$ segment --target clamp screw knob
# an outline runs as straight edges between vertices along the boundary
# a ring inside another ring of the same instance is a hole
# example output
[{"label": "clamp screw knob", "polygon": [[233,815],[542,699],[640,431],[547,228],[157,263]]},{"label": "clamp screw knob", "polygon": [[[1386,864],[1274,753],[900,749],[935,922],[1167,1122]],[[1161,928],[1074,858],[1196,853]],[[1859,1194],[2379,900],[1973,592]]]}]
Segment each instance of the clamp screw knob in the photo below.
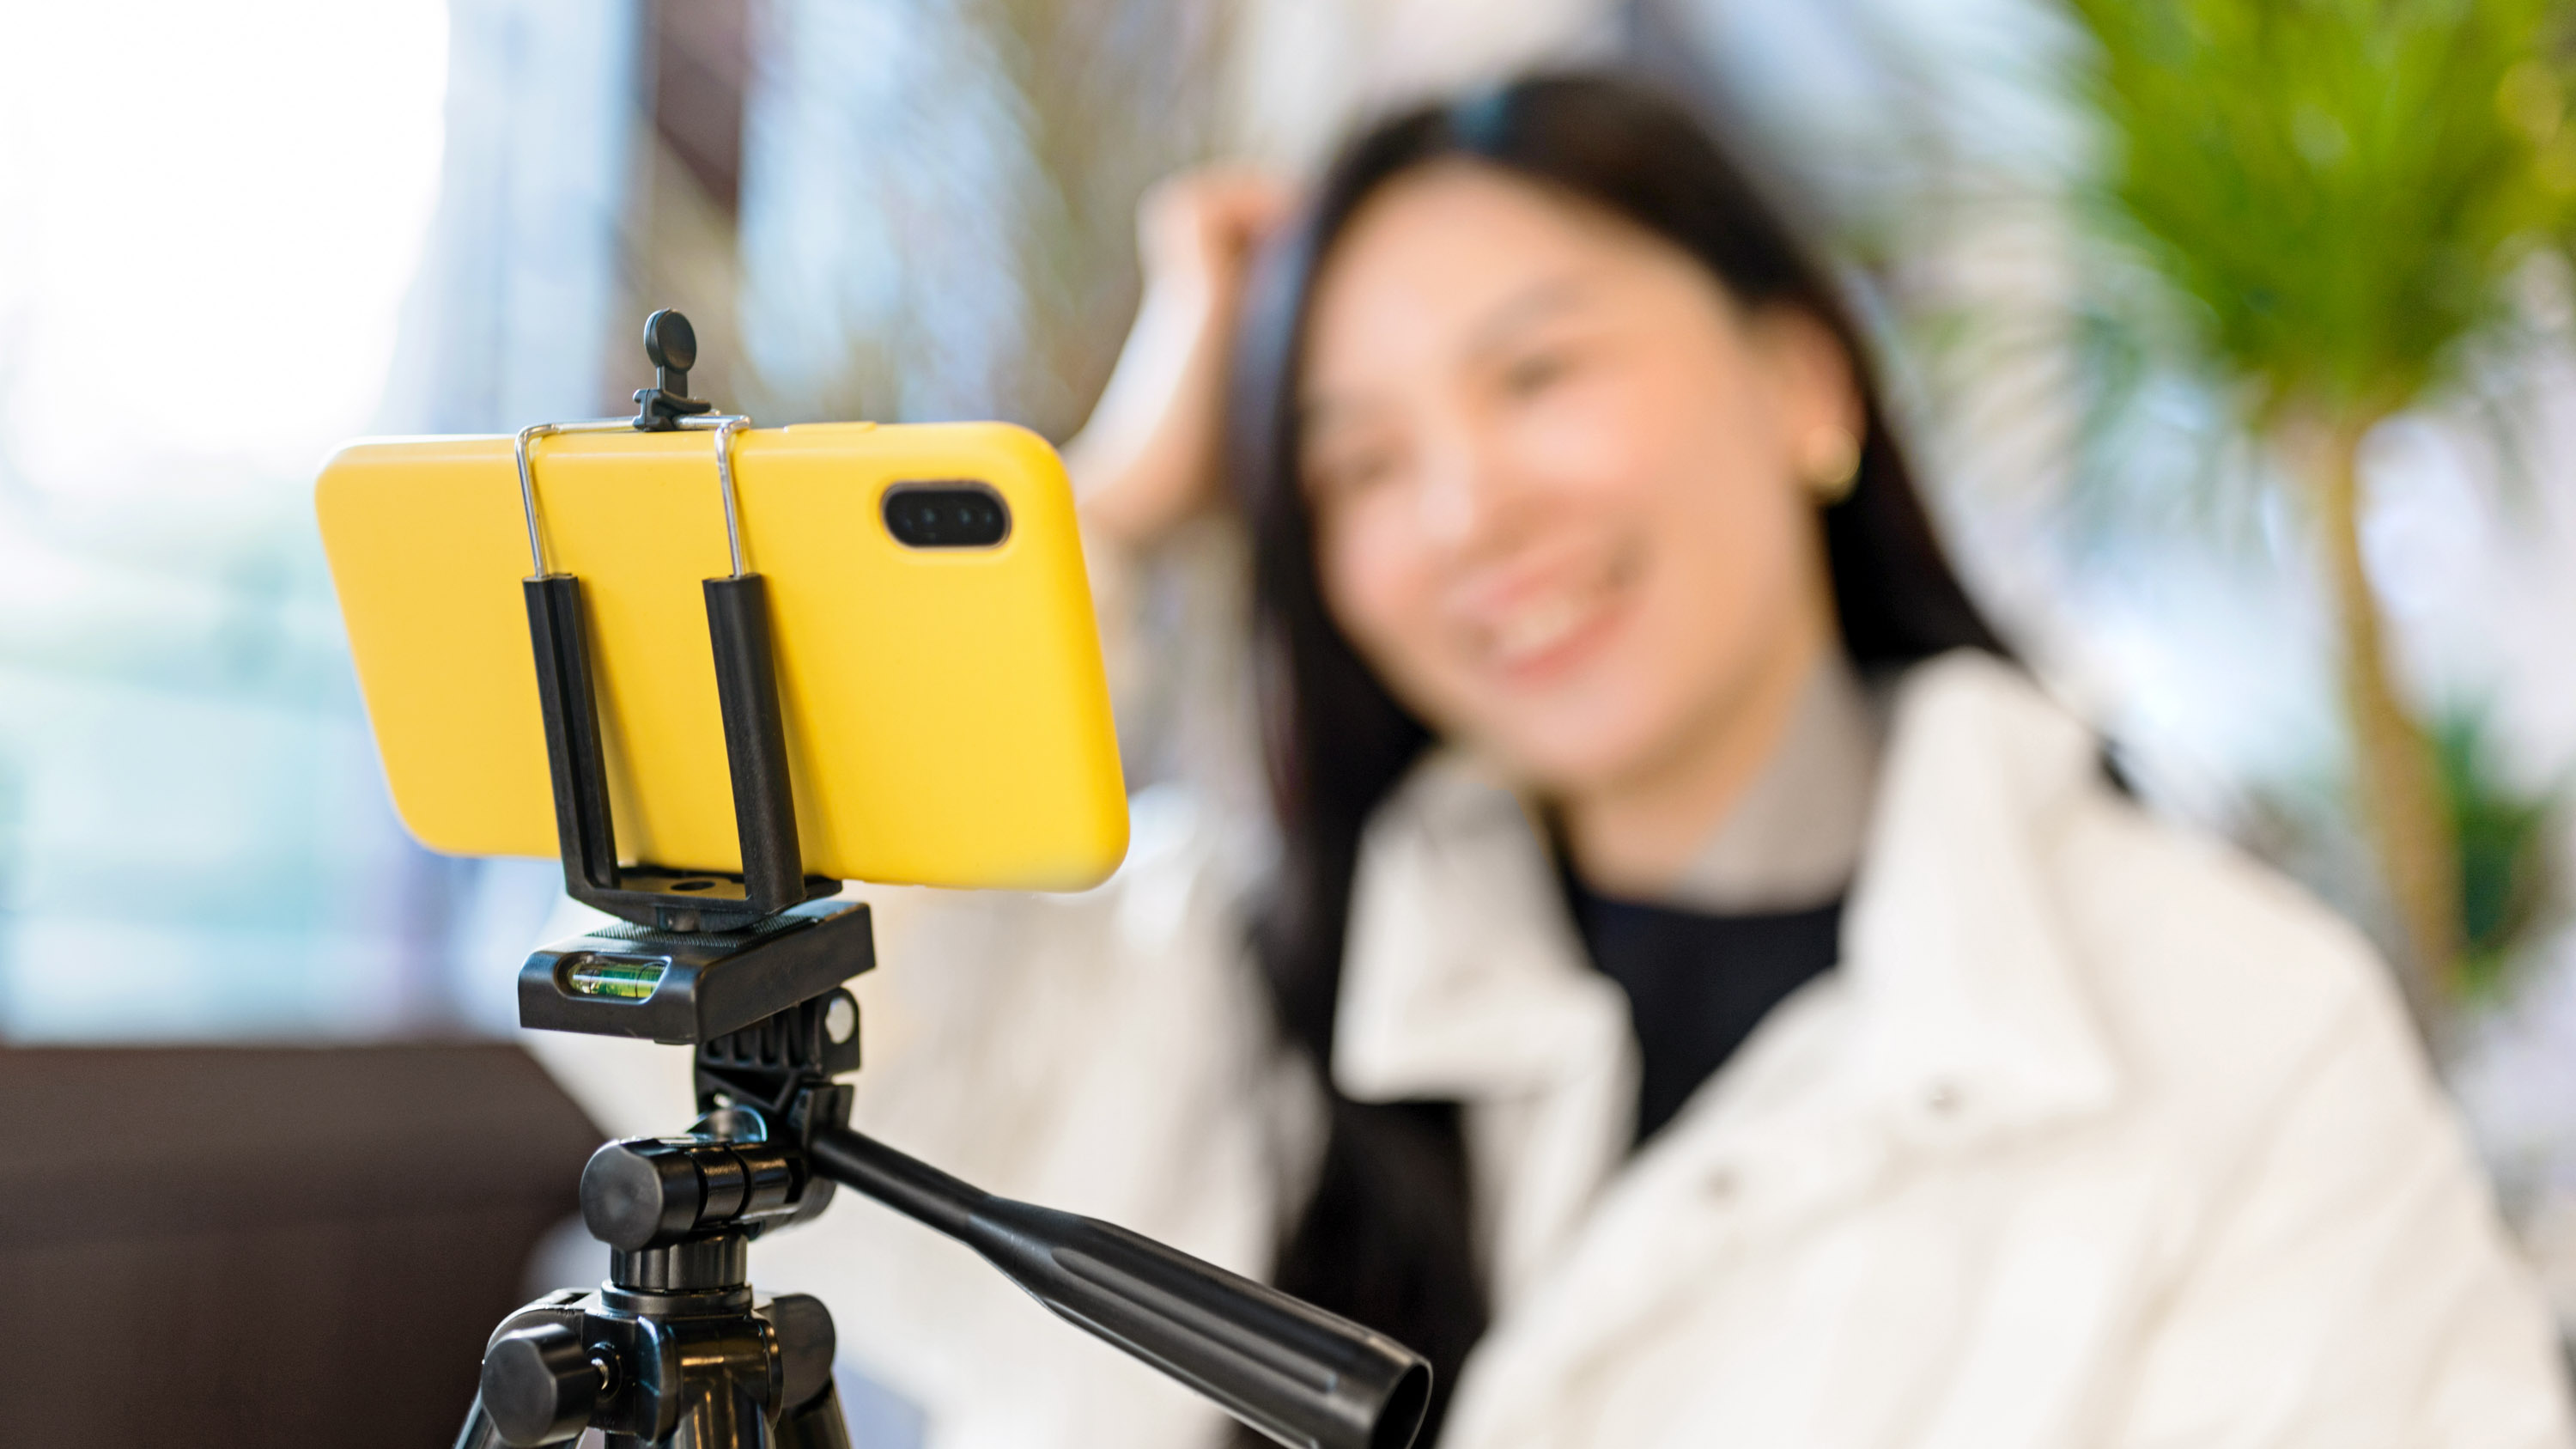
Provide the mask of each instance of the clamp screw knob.
[{"label": "clamp screw knob", "polygon": [[572,1441],[587,1426],[608,1374],[606,1363],[592,1358],[573,1329],[560,1324],[540,1324],[501,1336],[489,1349],[482,1364],[481,1403],[503,1442],[517,1449]]},{"label": "clamp screw knob", "polygon": [[585,1225],[594,1237],[613,1248],[632,1252],[648,1246],[676,1242],[696,1228],[705,1200],[705,1182],[689,1155],[649,1139],[612,1142],[599,1148],[586,1165],[581,1181],[579,1198]]},{"label": "clamp screw knob", "polygon": [[712,412],[713,403],[688,396],[688,372],[696,363],[697,345],[693,327],[680,311],[665,308],[652,313],[646,321],[643,340],[647,357],[656,369],[654,386],[635,392],[638,412],[633,424],[641,431],[665,431],[675,427],[679,418]]},{"label": "clamp screw knob", "polygon": [[675,391],[685,392],[685,375],[696,363],[696,344],[693,327],[683,313],[667,308],[653,312],[647,319],[643,341],[648,360],[658,369],[675,369],[680,375],[676,383],[665,383]]}]

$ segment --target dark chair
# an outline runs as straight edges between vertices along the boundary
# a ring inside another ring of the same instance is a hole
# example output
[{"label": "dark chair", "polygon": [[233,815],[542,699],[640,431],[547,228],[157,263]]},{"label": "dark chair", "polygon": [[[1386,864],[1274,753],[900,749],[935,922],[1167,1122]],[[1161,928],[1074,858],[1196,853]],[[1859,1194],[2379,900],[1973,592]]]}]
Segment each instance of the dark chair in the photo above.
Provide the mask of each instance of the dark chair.
[{"label": "dark chair", "polygon": [[578,1172],[601,1134],[521,1050],[491,1043],[322,1048],[0,1049],[0,1118],[10,1129],[0,1176],[0,1441],[16,1449],[133,1446],[449,1445],[470,1401],[485,1335],[522,1298],[531,1248],[549,1228],[576,1212]]}]

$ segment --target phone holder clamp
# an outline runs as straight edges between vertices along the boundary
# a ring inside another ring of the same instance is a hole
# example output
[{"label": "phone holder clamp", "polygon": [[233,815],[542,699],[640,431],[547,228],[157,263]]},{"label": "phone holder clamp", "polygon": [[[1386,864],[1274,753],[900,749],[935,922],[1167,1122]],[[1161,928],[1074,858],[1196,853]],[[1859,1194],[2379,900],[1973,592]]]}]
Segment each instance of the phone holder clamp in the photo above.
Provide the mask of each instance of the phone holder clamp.
[{"label": "phone holder clamp", "polygon": [[618,420],[533,425],[519,433],[515,452],[534,574],[523,582],[567,889],[576,900],[637,924],[680,932],[740,931],[805,901],[838,893],[839,882],[803,872],[764,578],[746,567],[732,464],[733,438],[749,417],[707,415],[676,425],[713,430],[717,478],[733,572],[702,583],[740,847],[741,871],[727,874],[619,862],[579,577],[548,568],[535,485],[534,443],[542,437],[564,432],[625,431],[643,424]]}]

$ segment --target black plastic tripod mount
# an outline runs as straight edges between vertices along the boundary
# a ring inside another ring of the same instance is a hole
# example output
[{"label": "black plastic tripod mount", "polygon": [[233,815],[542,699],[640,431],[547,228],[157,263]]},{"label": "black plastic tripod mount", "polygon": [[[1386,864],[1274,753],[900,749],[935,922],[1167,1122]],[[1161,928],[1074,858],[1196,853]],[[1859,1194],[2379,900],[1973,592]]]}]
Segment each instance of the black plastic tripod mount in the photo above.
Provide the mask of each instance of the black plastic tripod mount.
[{"label": "black plastic tripod mount", "polygon": [[[661,372],[630,423],[541,425],[520,434],[518,456],[535,575],[524,586],[568,891],[620,920],[535,953],[519,977],[522,1025],[690,1045],[701,1118],[684,1135],[610,1142],[585,1167],[579,1195],[585,1227],[612,1250],[609,1280],[596,1290],[554,1292],[511,1315],[492,1335],[459,1449],[565,1443],[594,1426],[618,1449],[850,1449],[831,1374],[836,1339],[828,1310],[811,1296],[756,1299],[747,1279],[750,1240],[817,1215],[844,1185],[970,1246],[1049,1309],[1196,1390],[1254,1428],[1295,1449],[1409,1449],[1428,1400],[1431,1370],[1419,1355],[1383,1335],[1113,1225],[991,1195],[848,1128],[852,1090],[835,1079],[859,1066],[859,1011],[845,983],[876,964],[868,907],[832,898],[837,882],[803,874],[762,580],[743,566],[728,447],[739,417],[720,417],[684,392],[695,343],[684,318],[665,310],[647,322],[646,351]],[[735,572],[704,587],[744,868],[729,874],[620,863],[577,578],[545,569],[530,444],[552,431],[625,428],[711,428]]]},{"label": "black plastic tripod mount", "polygon": [[589,1426],[661,1445],[847,1446],[829,1373],[834,1339],[829,1313],[810,1296],[756,1303],[746,1282],[746,1244],[760,1232],[810,1217],[839,1182],[968,1244],[1052,1311],[1162,1370],[1283,1443],[1315,1449],[1405,1449],[1427,1402],[1430,1373],[1418,1356],[1376,1333],[1113,1225],[988,1194],[829,1119],[848,1108],[848,1088],[809,1077],[774,1135],[769,1112],[736,1106],[709,1113],[686,1136],[611,1142],[591,1158],[580,1186],[585,1225],[612,1248],[610,1281],[596,1293],[556,1292],[505,1320],[486,1349],[480,1398],[459,1449],[564,1443]]}]

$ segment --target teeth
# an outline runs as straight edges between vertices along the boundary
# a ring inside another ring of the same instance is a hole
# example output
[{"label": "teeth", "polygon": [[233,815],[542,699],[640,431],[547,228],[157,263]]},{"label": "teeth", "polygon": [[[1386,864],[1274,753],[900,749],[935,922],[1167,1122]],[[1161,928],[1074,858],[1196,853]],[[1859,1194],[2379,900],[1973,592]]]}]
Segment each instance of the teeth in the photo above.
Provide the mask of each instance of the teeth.
[{"label": "teeth", "polygon": [[1575,631],[1589,615],[1589,605],[1574,598],[1561,596],[1521,610],[1501,622],[1492,633],[1494,652],[1506,662],[1545,651]]}]

